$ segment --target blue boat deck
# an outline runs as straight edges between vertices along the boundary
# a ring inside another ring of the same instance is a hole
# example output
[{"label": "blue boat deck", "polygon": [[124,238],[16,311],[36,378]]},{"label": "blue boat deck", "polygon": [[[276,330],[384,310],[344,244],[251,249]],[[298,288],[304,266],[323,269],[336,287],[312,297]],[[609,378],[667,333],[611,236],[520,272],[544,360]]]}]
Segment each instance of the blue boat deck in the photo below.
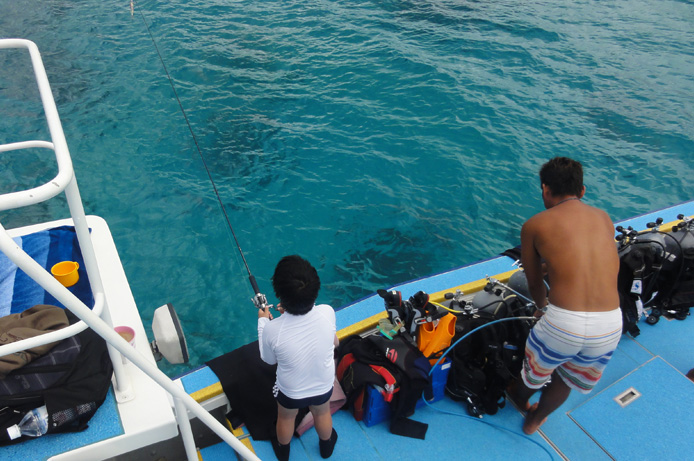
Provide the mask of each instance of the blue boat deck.
[{"label": "blue boat deck", "polygon": [[[389,433],[387,421],[371,427],[355,420],[350,412],[341,409],[334,416],[334,425],[340,437],[332,458],[336,461],[349,460],[419,460],[440,457],[446,459],[499,459],[538,460],[547,459],[592,460],[685,459],[691,450],[689,435],[694,424],[694,384],[683,375],[694,366],[694,322],[689,318],[684,321],[662,319],[654,326],[641,322],[641,334],[636,338],[624,335],[598,386],[590,395],[572,393],[566,403],[549,417],[538,433],[528,438],[521,431],[523,415],[509,403],[495,415],[486,415],[480,420],[467,416],[463,405],[448,398],[416,410],[413,419],[430,424],[425,440],[405,438]],[[301,437],[292,439],[290,460],[319,460],[317,433],[310,429]],[[203,460],[227,459],[231,449],[223,443],[201,450]],[[255,452],[262,459],[276,459],[268,441],[251,441]],[[613,400],[631,387],[642,395],[623,408]]]}]

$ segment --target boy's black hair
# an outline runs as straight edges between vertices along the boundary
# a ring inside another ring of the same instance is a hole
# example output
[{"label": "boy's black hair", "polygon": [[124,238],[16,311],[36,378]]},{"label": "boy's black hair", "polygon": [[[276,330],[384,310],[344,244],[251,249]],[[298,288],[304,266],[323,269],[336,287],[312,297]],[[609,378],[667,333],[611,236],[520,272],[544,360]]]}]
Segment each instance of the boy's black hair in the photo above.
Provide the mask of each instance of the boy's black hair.
[{"label": "boy's black hair", "polygon": [[278,263],[272,278],[272,283],[275,294],[281,303],[283,308],[289,313],[295,315],[302,315],[308,313],[312,308],[317,298],[320,287],[320,281],[316,269],[306,260],[297,255],[284,256]]},{"label": "boy's black hair", "polygon": [[562,196],[573,195],[580,196],[583,190],[583,171],[581,163],[572,159],[565,157],[554,157],[542,166],[539,174],[541,183],[547,185],[554,196]]}]

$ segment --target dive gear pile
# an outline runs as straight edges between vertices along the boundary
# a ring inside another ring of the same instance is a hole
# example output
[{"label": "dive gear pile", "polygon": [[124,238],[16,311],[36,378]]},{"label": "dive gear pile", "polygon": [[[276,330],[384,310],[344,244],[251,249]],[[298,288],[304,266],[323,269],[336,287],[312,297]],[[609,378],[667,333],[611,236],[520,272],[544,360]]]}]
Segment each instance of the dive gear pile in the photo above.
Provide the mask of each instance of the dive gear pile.
[{"label": "dive gear pile", "polygon": [[[511,380],[519,376],[524,357],[525,345],[532,323],[528,318],[534,310],[534,304],[528,301],[529,296],[515,288],[526,286],[520,278],[525,279],[525,274],[521,271],[516,271],[507,285],[493,279],[489,279],[487,285],[468,302],[449,294],[451,300],[451,308],[458,310],[453,346],[447,356],[452,361],[452,367],[448,377],[446,392],[453,400],[461,401],[470,415],[480,417],[485,414],[492,415],[505,406],[505,391]],[[490,324],[498,319],[515,319],[501,323]]]},{"label": "dive gear pile", "polygon": [[[380,390],[386,402],[397,402],[404,375],[413,372],[413,363],[424,364],[429,368],[446,351],[451,343],[479,327],[496,320],[518,317],[518,321],[489,325],[457,344],[447,352],[452,364],[444,391],[455,400],[463,401],[471,415],[494,414],[505,403],[504,392],[510,380],[519,375],[524,355],[524,347],[531,324],[527,317],[534,309],[529,295],[523,272],[517,271],[507,285],[490,278],[486,287],[467,302],[461,292],[446,294],[448,306],[431,302],[428,294],[421,291],[404,301],[400,292],[395,290],[377,290],[383,299],[388,318],[379,323],[378,330],[383,334],[348,338],[340,346],[338,376],[357,419],[362,418],[364,410],[363,390],[366,385],[371,385]],[[424,361],[397,364],[398,350],[414,350]],[[391,381],[378,370],[381,365],[393,375],[395,390],[391,392]],[[410,401],[407,407],[413,412],[415,402]],[[417,398],[421,397],[423,388],[418,391]]]},{"label": "dive gear pile", "polygon": [[403,301],[401,292],[393,290],[389,291],[380,289],[376,291],[384,300],[385,308],[388,313],[389,319],[394,326],[399,327],[399,332],[404,335],[408,340],[412,341],[416,338],[418,326],[432,322],[446,315],[446,311],[438,309],[434,304],[429,302],[429,295],[421,290],[407,300]]},{"label": "dive gear pile", "polygon": [[620,259],[620,269],[618,283],[625,332],[636,338],[640,332],[636,322],[645,315],[647,323],[654,325],[663,314],[683,321],[689,314],[689,309],[694,303],[694,219],[681,215],[677,215],[679,222],[670,229],[661,230],[663,219],[659,218],[654,222],[647,224],[648,230],[639,232],[630,227],[626,228],[618,226],[617,246]]}]

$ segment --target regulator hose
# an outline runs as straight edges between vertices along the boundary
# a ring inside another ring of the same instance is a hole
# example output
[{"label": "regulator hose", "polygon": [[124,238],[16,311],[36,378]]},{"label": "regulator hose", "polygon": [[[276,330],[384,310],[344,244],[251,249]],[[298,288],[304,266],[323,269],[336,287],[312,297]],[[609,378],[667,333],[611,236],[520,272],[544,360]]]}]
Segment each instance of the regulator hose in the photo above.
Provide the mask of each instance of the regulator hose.
[{"label": "regulator hose", "polygon": [[[510,433],[524,438],[536,445],[546,452],[550,459],[554,459],[550,451],[543,445],[524,434],[512,430],[497,424],[492,423],[479,418],[474,417],[464,414],[441,409],[431,405],[422,395],[422,399],[428,407],[434,410],[445,414],[467,418]],[[526,316],[524,317],[512,317],[496,320],[485,324],[470,331],[454,342],[444,353],[431,368],[429,375],[433,373],[434,368],[441,362],[452,349],[465,339],[474,333],[484,328],[501,322],[517,320],[531,320],[535,321],[539,318]]]}]

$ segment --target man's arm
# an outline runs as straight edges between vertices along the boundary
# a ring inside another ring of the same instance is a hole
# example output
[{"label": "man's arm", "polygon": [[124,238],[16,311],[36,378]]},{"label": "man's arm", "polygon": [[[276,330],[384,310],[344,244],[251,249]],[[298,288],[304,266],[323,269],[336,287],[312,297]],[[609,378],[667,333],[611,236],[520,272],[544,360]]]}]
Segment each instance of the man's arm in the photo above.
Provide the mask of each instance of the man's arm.
[{"label": "man's arm", "polygon": [[547,291],[544,283],[541,257],[536,248],[535,243],[537,232],[535,228],[535,224],[531,218],[523,226],[521,230],[521,261],[528,283],[529,290],[532,297],[536,304],[538,309],[544,309],[547,303]]}]

